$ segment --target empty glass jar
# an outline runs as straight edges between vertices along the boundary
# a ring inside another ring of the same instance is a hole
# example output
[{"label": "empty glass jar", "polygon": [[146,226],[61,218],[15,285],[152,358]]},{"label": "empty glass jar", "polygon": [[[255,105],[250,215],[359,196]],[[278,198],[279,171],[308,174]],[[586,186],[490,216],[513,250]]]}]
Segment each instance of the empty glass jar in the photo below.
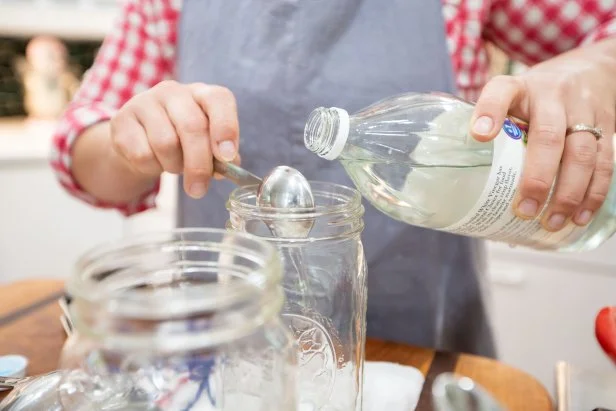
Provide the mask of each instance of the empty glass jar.
[{"label": "empty glass jar", "polygon": [[[239,188],[232,193],[228,202],[230,217],[226,227],[232,230],[251,233],[267,240],[277,246],[283,258],[283,285],[287,299],[282,312],[283,320],[290,328],[298,343],[298,375],[300,410],[342,411],[361,410],[366,310],[366,264],[360,236],[363,229],[363,208],[360,195],[356,190],[335,184],[311,182],[316,210],[257,208],[254,187]],[[275,238],[270,228],[279,224],[301,224],[312,228],[306,238]]]},{"label": "empty glass jar", "polygon": [[264,241],[242,233],[208,229],[185,229],[136,237],[93,250],[79,262],[76,274],[69,282],[68,289],[73,298],[71,313],[76,333],[66,342],[60,367],[67,370],[59,389],[59,399],[64,409],[73,411],[112,410],[294,411],[296,407],[295,378],[296,351],[293,338],[280,320],[280,310],[283,304],[280,258],[276,248]]}]

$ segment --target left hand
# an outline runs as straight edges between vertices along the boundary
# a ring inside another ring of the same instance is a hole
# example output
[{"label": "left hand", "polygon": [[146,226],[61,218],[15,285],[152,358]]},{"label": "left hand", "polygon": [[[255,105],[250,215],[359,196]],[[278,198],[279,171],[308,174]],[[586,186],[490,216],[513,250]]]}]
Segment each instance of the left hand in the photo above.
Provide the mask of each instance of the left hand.
[{"label": "left hand", "polygon": [[[527,154],[514,209],[518,216],[525,219],[535,218],[542,210],[554,181],[558,174],[554,193],[542,218],[542,224],[548,231],[559,231],[571,218],[579,227],[588,224],[606,199],[611,182],[614,166],[613,140],[616,124],[616,40],[610,39],[592,46],[575,49],[533,67],[520,76],[497,76],[487,83],[477,102],[472,122],[472,134],[478,141],[489,141],[497,136],[508,114],[529,122]],[[578,124],[584,124],[602,129],[603,138],[598,139],[590,132],[577,132],[566,135],[567,128]]]}]

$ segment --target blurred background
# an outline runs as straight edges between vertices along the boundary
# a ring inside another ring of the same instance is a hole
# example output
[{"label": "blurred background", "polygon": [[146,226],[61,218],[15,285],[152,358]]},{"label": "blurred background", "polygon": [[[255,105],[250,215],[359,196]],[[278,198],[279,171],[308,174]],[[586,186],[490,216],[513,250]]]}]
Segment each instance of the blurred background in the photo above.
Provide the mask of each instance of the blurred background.
[{"label": "blurred background", "polygon": [[[96,210],[68,196],[57,183],[48,164],[48,156],[55,119],[61,113],[82,76],[91,64],[105,34],[112,29],[119,0],[0,0],[0,283],[32,277],[67,277],[77,257],[85,250],[99,243],[116,239],[128,233],[174,227],[175,223],[175,179],[165,175],[157,209],[126,220],[115,212]],[[613,304],[616,287],[616,238],[598,251],[577,255],[546,254],[494,244],[488,245],[488,280],[493,322],[501,359],[532,374],[552,390],[554,364],[560,360],[597,370],[607,370],[613,367],[600,350],[594,338],[594,317],[602,306]],[[526,67],[508,60],[497,48],[491,47],[492,73],[497,74],[523,71]],[[51,84],[39,81],[43,71],[55,66],[56,81]]]},{"label": "blurred background", "polygon": [[158,209],[131,219],[124,219],[117,212],[96,210],[68,196],[59,186],[48,164],[50,145],[56,118],[62,113],[85,72],[91,65],[106,33],[112,28],[119,6],[118,0],[0,0],[0,228],[0,283],[27,277],[53,276],[63,277],[68,275],[75,260],[82,252],[99,243],[112,240],[132,231],[174,226],[174,209],[165,210],[164,199],[173,204],[172,184],[168,190],[164,186]]}]

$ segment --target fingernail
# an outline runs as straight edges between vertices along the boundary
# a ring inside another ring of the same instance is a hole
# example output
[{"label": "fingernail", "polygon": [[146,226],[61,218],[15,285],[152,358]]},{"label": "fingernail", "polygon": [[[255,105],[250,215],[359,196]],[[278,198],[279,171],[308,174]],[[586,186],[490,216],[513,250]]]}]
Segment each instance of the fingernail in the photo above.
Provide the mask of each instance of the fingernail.
[{"label": "fingernail", "polygon": [[551,216],[548,220],[548,227],[553,230],[558,230],[563,227],[563,226],[565,222],[565,216],[562,214],[556,213]]},{"label": "fingernail", "polygon": [[207,186],[206,184],[201,182],[197,182],[192,184],[189,189],[189,193],[192,197],[196,198],[200,198],[202,197],[206,194],[207,190]]},{"label": "fingernail", "polygon": [[593,213],[589,210],[584,210],[577,214],[576,218],[574,220],[577,225],[585,226],[589,223],[592,217]]},{"label": "fingernail", "polygon": [[492,130],[494,126],[494,122],[493,121],[490,117],[486,116],[480,116],[475,122],[473,127],[473,131],[477,134],[481,135],[485,135],[489,134]]},{"label": "fingernail", "polygon": [[235,159],[236,155],[236,150],[235,145],[233,142],[229,141],[224,141],[219,144],[219,151],[221,155],[225,161],[231,161]]},{"label": "fingernail", "polygon": [[538,201],[531,199],[525,199],[518,204],[518,210],[521,215],[525,217],[532,218],[537,215],[538,207]]}]

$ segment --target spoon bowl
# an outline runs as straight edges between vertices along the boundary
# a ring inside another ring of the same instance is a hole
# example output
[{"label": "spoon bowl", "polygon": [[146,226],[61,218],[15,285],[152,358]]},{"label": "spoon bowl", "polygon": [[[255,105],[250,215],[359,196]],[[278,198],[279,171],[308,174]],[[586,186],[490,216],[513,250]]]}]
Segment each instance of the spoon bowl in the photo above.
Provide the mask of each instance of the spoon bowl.
[{"label": "spoon bowl", "polygon": [[[301,212],[311,213],[315,206],[312,190],[306,178],[296,169],[286,166],[279,166],[270,171],[263,180],[235,165],[215,162],[216,171],[242,187],[257,184],[256,202],[258,207],[283,211],[292,210],[297,213],[291,218],[277,220],[262,220],[274,237],[289,239],[300,239],[307,238],[314,224],[314,217],[301,217]],[[308,304],[308,276],[302,263],[302,257],[298,249],[290,248],[287,252],[287,256],[297,272],[298,276],[297,286],[300,291],[303,306],[316,306],[313,300]]]},{"label": "spoon bowl", "polygon": [[460,376],[450,373],[442,373],[436,377],[432,387],[432,397],[434,406],[436,411],[505,411],[506,409],[484,388],[468,377]]},{"label": "spoon bowl", "polygon": [[[315,206],[313,194],[310,185],[305,177],[296,169],[286,166],[279,166],[274,168],[262,179],[236,165],[214,160],[214,170],[239,186],[257,186],[256,202],[259,207],[271,209],[291,209],[309,212],[313,211]],[[279,222],[271,221],[265,221],[272,234],[277,237],[290,238],[306,238],[314,225],[314,219],[310,218],[303,219],[299,218],[292,221]]]},{"label": "spoon bowl", "polygon": [[[300,172],[293,168],[285,166],[278,166],[271,171],[263,180],[262,184],[259,185],[257,192],[257,206],[265,208],[290,209],[300,210],[308,212],[313,211],[315,206],[313,194],[310,186],[307,180]],[[292,221],[279,222],[267,221],[266,223],[274,236],[286,238],[306,238],[309,234],[314,224],[314,219],[309,218]]]}]

